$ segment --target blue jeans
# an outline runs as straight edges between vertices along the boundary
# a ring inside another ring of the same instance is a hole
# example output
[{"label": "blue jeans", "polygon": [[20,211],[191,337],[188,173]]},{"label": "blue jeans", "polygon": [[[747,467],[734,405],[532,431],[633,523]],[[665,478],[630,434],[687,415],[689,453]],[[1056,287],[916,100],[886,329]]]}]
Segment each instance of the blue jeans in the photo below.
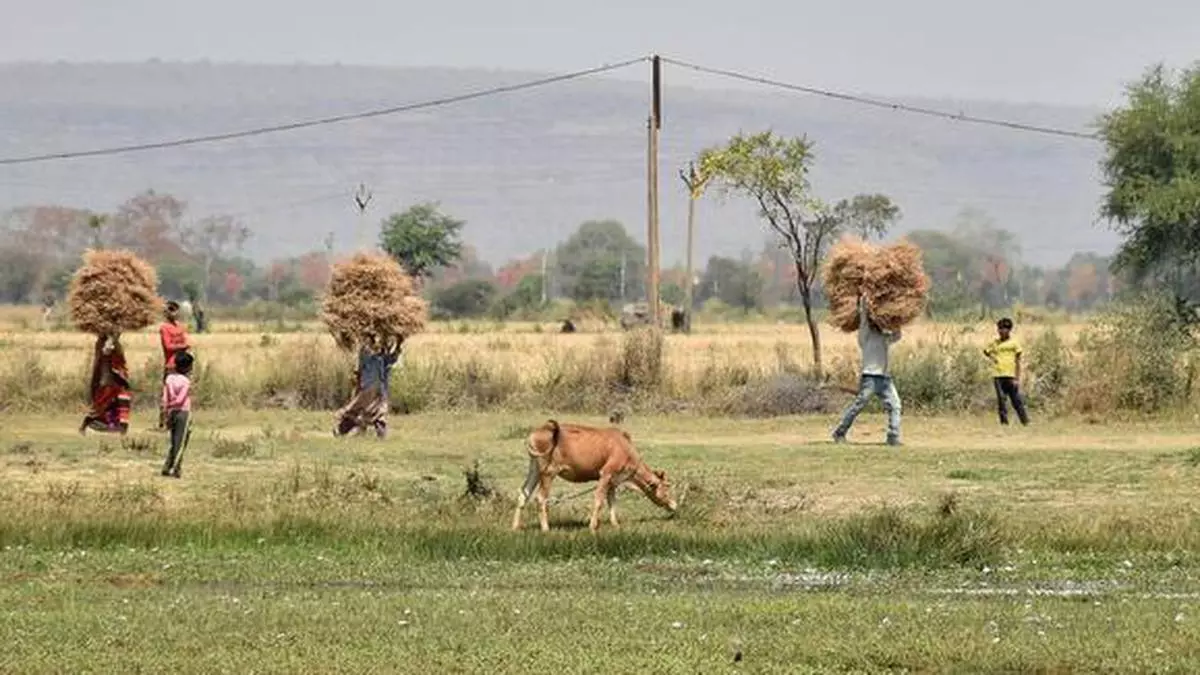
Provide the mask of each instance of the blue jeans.
[{"label": "blue jeans", "polygon": [[841,421],[834,432],[835,436],[844,437],[857,417],[873,396],[880,399],[888,415],[887,436],[889,440],[900,440],[901,401],[891,377],[886,375],[871,375],[863,374],[860,379],[859,392],[843,414]]}]

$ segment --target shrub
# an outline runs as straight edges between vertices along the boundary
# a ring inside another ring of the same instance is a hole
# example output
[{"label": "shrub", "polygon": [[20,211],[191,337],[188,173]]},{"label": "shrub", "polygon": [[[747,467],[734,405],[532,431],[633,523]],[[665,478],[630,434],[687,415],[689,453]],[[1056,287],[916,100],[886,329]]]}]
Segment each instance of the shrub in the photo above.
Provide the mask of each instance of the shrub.
[{"label": "shrub", "polygon": [[1052,327],[1043,331],[1027,344],[1026,357],[1030,377],[1023,375],[1023,393],[1027,398],[1027,403],[1031,406],[1045,407],[1060,402],[1068,384],[1071,367],[1071,354],[1066,344]]},{"label": "shrub", "polygon": [[949,331],[944,331],[932,345],[920,343],[899,349],[893,358],[892,371],[906,408],[927,412],[942,411],[965,411],[980,408],[990,397],[991,388],[988,375],[988,362],[976,346],[965,343],[960,337]]},{"label": "shrub", "polygon": [[1145,294],[1112,306],[1095,320],[1081,336],[1079,342],[1080,372],[1087,375],[1072,383],[1069,396],[1083,412],[1122,410],[1148,413],[1160,411],[1189,399],[1193,378],[1196,341],[1187,322],[1177,311],[1170,299],[1162,294]]}]

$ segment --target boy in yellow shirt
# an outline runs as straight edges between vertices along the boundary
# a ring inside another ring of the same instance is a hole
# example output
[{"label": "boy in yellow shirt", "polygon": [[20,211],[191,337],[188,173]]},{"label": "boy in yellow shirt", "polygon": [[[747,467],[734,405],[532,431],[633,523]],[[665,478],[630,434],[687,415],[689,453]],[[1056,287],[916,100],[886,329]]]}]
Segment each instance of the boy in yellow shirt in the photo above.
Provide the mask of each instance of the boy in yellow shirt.
[{"label": "boy in yellow shirt", "polygon": [[1019,342],[1010,335],[1014,325],[1010,318],[1004,317],[997,322],[998,338],[985,348],[984,355],[992,361],[993,381],[997,399],[1000,424],[1005,425],[1009,424],[1006,399],[1010,399],[1022,425],[1029,425],[1029,418],[1019,392],[1019,384],[1021,373],[1021,358],[1023,351]]}]

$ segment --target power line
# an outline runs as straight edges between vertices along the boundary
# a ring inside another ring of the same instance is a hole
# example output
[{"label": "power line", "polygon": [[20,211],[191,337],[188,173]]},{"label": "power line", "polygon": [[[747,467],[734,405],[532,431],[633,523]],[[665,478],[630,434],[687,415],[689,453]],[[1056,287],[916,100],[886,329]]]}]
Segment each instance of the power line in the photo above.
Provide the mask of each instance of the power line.
[{"label": "power line", "polygon": [[666,57],[660,57],[663,62],[699,72],[713,75],[846,101],[859,104],[964,122],[1001,127],[1022,131],[1089,140],[1098,140],[1102,137],[1098,134],[1016,122],[1006,120],[980,117],[897,103],[788,83],[728,70],[708,67]]},{"label": "power line", "polygon": [[361,119],[384,116],[449,105],[455,103],[533,88],[580,78],[591,75],[619,69],[647,61],[649,56],[634,59],[510,85],[499,86],[420,102],[367,111],[261,127],[232,132],[189,137],[172,140],[69,152],[50,153],[20,157],[0,158],[0,166],[26,164],[52,160],[118,154],[184,146],[242,138]]}]

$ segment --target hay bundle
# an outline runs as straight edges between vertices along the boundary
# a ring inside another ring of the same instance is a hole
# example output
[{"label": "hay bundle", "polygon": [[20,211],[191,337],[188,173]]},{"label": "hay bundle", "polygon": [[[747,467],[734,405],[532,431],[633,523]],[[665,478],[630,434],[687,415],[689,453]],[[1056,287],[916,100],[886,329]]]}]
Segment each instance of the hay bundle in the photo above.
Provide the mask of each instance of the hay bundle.
[{"label": "hay bundle", "polygon": [[109,335],[138,330],[152,324],[162,312],[163,303],[157,292],[157,276],[154,268],[131,252],[122,250],[89,250],[83,255],[84,264],[74,275],[69,286],[68,301],[72,319],[78,330],[99,335]]},{"label": "hay bundle", "polygon": [[415,292],[412,280],[394,260],[385,255],[359,252],[350,260],[334,265],[327,291],[323,300],[323,319],[340,347],[351,351],[364,344],[380,344],[396,338],[407,338],[423,330],[427,315],[427,304]]},{"label": "hay bundle", "polygon": [[847,237],[838,242],[831,251],[823,276],[824,291],[830,305],[830,323],[846,332],[854,332],[860,327],[856,301],[861,294],[865,299],[868,312],[875,324],[884,330],[896,330],[916,319],[924,310],[930,282],[923,268],[922,252],[918,246],[906,241],[883,247],[873,246],[859,239]]}]

